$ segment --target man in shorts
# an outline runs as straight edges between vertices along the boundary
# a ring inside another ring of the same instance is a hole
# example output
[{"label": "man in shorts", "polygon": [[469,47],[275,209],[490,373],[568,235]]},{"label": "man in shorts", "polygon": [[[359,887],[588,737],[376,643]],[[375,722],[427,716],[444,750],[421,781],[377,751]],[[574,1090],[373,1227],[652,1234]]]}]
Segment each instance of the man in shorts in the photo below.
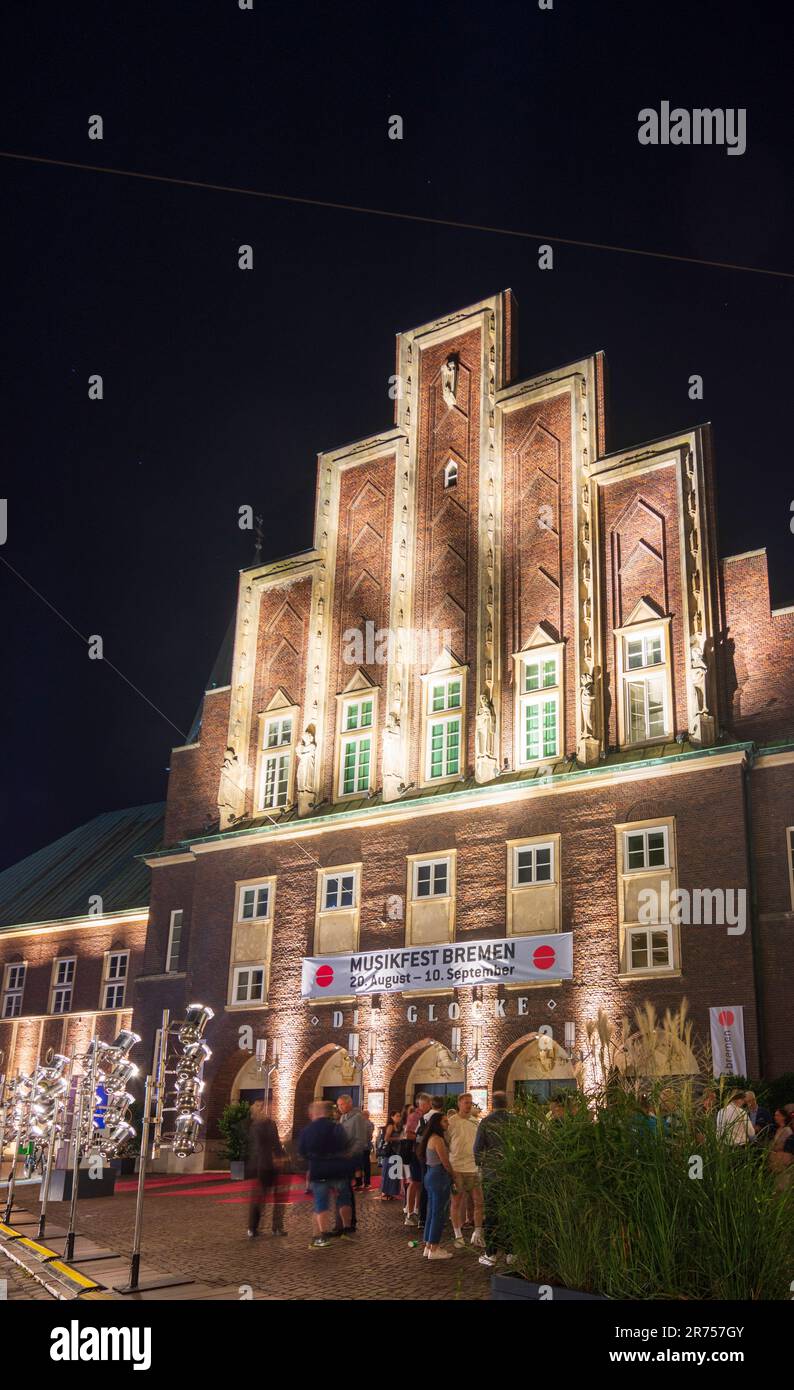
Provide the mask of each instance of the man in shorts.
[{"label": "man in shorts", "polygon": [[313,1214],[312,1223],[314,1234],[310,1248],[324,1248],[331,1243],[329,1236],[331,1228],[331,1198],[335,1199],[344,1237],[350,1232],[352,1214],[351,1173],[351,1160],[348,1156],[348,1140],[342,1127],[331,1119],[332,1106],[330,1101],[314,1101],[309,1109],[310,1123],[299,1135],[298,1151],[308,1162],[309,1183],[313,1199]]},{"label": "man in shorts", "polygon": [[474,1156],[474,1143],[478,1128],[478,1122],[472,1115],[472,1096],[466,1092],[458,1097],[457,1112],[449,1113],[447,1137],[450,1148],[450,1161],[452,1166],[454,1183],[451,1210],[455,1247],[462,1248],[465,1244],[462,1229],[467,1194],[471,1194],[474,1210],[474,1231],[471,1237],[471,1245],[483,1247],[485,1243],[482,1231],[483,1217],[483,1197],[481,1179]]}]

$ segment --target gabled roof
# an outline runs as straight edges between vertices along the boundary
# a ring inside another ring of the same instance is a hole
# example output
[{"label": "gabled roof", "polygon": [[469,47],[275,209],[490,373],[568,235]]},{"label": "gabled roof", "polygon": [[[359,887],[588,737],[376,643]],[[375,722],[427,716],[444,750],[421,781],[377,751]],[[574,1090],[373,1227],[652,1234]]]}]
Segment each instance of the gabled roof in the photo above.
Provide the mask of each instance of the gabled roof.
[{"label": "gabled roof", "polygon": [[104,914],[148,906],[150,870],[137,856],[150,852],[162,844],[165,808],[162,802],[102,814],[0,873],[0,928],[56,921],[88,915],[92,895],[102,896]]}]

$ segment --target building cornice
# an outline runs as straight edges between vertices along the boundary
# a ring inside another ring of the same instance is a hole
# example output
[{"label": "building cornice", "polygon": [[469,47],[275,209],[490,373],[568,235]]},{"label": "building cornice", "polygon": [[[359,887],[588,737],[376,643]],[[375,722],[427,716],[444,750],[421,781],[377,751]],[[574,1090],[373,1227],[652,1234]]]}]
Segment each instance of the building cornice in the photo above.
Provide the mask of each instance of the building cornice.
[{"label": "building cornice", "polygon": [[[0,937],[4,938],[19,935],[41,935],[60,931],[92,927],[105,927],[124,923],[148,922],[149,908],[145,907],[133,911],[127,910],[95,916],[89,915],[62,919],[55,921],[40,923],[19,924],[0,928]],[[135,856],[147,862],[146,856]]]},{"label": "building cornice", "polygon": [[371,828],[432,815],[470,811],[485,806],[504,805],[545,796],[605,788],[619,783],[643,781],[660,777],[702,771],[704,762],[710,767],[739,766],[749,759],[754,745],[749,742],[687,752],[614,765],[602,765],[559,774],[523,778],[507,783],[492,782],[431,796],[393,802],[360,810],[344,809],[321,816],[264,827],[260,825],[188,839],[166,850],[141,857],[152,869],[166,863],[185,862],[200,854],[274,841],[302,839],[345,828],[356,829]]}]

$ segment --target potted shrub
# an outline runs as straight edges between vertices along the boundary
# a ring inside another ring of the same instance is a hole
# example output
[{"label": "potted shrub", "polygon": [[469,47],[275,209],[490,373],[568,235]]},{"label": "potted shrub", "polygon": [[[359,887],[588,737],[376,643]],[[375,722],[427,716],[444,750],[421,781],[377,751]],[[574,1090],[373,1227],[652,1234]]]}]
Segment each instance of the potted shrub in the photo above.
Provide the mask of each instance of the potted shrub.
[{"label": "potted shrub", "polygon": [[225,1144],[221,1156],[230,1162],[230,1175],[233,1180],[241,1180],[245,1178],[246,1161],[248,1150],[248,1132],[250,1112],[250,1104],[246,1101],[239,1101],[226,1104],[219,1121],[219,1129]]}]

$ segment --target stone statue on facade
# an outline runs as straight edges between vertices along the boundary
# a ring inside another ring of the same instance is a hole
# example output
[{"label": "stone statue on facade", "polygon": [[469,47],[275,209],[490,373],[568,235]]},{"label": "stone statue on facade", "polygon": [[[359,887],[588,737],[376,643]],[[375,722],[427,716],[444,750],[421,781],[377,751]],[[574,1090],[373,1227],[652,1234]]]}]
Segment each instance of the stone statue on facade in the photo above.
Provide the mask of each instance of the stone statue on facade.
[{"label": "stone statue on facade", "polygon": [[690,732],[692,740],[700,746],[712,746],[716,741],[716,719],[708,709],[708,685],[709,669],[704,638],[695,636],[690,643],[690,677],[697,707]]},{"label": "stone statue on facade", "polygon": [[594,766],[599,760],[601,747],[597,732],[597,698],[594,674],[585,671],[580,674],[580,692],[581,730],[577,745],[577,761],[584,766]]},{"label": "stone statue on facade", "polygon": [[315,797],[315,772],[317,747],[315,739],[313,726],[309,725],[304,731],[298,744],[297,751],[297,777],[298,815],[305,815],[313,808]]},{"label": "stone statue on facade", "polygon": [[458,364],[456,358],[450,357],[441,367],[441,381],[443,398],[447,406],[451,407],[456,404],[457,396]]},{"label": "stone statue on facade", "polygon": [[475,724],[475,778],[478,783],[487,782],[497,775],[498,763],[495,754],[495,714],[493,705],[488,693],[481,693]]}]

